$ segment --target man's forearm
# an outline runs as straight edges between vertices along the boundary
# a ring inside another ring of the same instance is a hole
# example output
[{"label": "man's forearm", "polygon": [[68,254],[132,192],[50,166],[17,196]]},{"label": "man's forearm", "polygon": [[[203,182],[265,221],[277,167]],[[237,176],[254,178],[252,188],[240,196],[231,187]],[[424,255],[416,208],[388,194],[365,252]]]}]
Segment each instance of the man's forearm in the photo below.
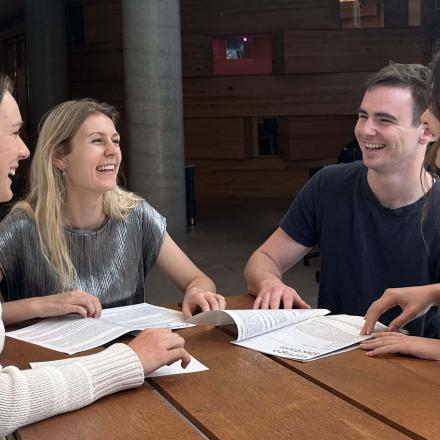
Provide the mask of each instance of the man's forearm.
[{"label": "man's forearm", "polygon": [[246,281],[249,293],[256,296],[261,288],[262,281],[272,278],[280,280],[282,279],[281,269],[269,255],[259,250],[258,250],[253,253],[245,267],[244,272],[245,281]]}]

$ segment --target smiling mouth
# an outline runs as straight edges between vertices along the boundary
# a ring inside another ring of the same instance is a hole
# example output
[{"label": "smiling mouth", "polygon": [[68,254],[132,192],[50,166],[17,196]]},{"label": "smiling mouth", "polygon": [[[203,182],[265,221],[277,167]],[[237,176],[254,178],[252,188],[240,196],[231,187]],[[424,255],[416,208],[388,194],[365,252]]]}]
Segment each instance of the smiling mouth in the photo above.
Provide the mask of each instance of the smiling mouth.
[{"label": "smiling mouth", "polygon": [[385,148],[385,144],[377,143],[372,143],[364,142],[364,147],[365,145],[366,150],[371,151],[377,151],[382,149]]},{"label": "smiling mouth", "polygon": [[114,172],[116,169],[116,165],[114,164],[106,164],[108,165],[104,165],[96,167],[96,170],[100,172]]}]

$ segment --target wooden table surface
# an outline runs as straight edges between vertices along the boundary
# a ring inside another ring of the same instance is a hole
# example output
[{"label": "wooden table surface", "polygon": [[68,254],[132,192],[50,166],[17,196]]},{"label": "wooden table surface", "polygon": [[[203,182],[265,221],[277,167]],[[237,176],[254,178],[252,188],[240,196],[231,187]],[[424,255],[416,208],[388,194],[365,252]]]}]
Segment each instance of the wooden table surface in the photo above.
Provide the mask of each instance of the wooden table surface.
[{"label": "wooden table surface", "polygon": [[[54,417],[18,430],[16,436],[22,440],[41,439],[134,439],[191,439],[195,438],[230,439],[377,439],[440,438],[440,424],[437,413],[440,396],[440,363],[395,356],[380,358],[367,358],[361,349],[305,364],[269,356],[230,344],[232,330],[198,326],[178,331],[186,338],[188,351],[211,370],[203,372],[148,379],[143,387],[114,394],[78,411]],[[11,364],[26,368],[28,362],[62,358],[66,355],[8,338],[0,360],[3,366]],[[248,295],[227,298],[229,308],[249,308],[253,301]]]}]

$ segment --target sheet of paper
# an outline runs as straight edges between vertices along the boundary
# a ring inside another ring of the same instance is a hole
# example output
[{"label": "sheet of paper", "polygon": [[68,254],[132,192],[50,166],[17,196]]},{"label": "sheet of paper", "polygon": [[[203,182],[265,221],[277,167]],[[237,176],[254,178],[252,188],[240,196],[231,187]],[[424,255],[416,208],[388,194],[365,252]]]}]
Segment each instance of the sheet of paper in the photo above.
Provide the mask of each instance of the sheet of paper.
[{"label": "sheet of paper", "polygon": [[121,336],[129,331],[129,329],[99,319],[91,318],[83,318],[77,315],[71,315],[57,318],[49,318],[25,328],[6,333],[7,336],[45,347],[57,351],[63,352],[69,354],[73,354],[103,345]]},{"label": "sheet of paper", "polygon": [[[146,376],[147,377],[156,377],[177,374],[193,373],[194,372],[207,371],[210,369],[204,365],[195,358],[191,356],[191,360],[188,366],[184,370],[181,366],[181,362],[178,361],[169,366],[165,366],[158,369]],[[77,357],[52,361],[42,362],[30,362],[29,364],[32,369],[36,369],[47,366],[56,367],[72,363],[76,361],[86,359],[92,357],[93,355]]]},{"label": "sheet of paper", "polygon": [[145,303],[140,304],[104,309],[102,313],[101,319],[110,322],[128,327],[134,330],[139,330],[147,328],[165,328],[178,329],[193,326],[183,320],[182,312],[169,309]]},{"label": "sheet of paper", "polygon": [[293,324],[318,316],[322,316],[330,312],[325,309],[278,309],[270,310],[266,309],[252,310],[234,310],[210,311],[202,313],[191,318],[185,321],[193,324],[218,325],[236,324],[238,332],[237,341],[240,341],[252,337],[263,334],[269,331],[287,326]]},{"label": "sheet of paper", "polygon": [[194,372],[207,371],[210,369],[193,357],[191,357],[191,361],[189,365],[184,369],[181,367],[181,363],[182,362],[178,361],[169,366],[164,366],[146,376],[147,377],[156,377],[177,374],[193,373]]},{"label": "sheet of paper", "polygon": [[6,333],[6,335],[24,341],[69,354],[73,354],[103,345],[127,333],[137,330],[142,330],[146,328],[168,328],[173,329],[189,327],[193,325],[185,322],[180,312],[144,303],[103,310],[101,318],[83,318],[78,315],[71,315],[45,319],[33,325],[17,330]]},{"label": "sheet of paper", "polygon": [[[335,352],[342,349],[346,350],[363,340],[370,338],[372,336],[361,336],[359,333],[364,323],[364,319],[361,317],[344,315],[335,315],[331,316],[324,316],[311,319],[258,336],[242,341],[236,341],[235,344],[256,350],[264,353],[301,361],[306,361],[318,358]],[[382,331],[387,328],[381,324],[377,324],[374,331]]]}]

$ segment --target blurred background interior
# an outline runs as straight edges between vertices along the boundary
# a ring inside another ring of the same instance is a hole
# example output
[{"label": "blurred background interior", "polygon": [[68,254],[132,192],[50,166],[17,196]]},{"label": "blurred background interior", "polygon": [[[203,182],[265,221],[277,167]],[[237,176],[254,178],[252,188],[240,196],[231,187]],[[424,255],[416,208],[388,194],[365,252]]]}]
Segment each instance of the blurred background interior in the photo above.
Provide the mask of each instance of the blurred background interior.
[{"label": "blurred background interior", "polygon": [[[216,281],[220,292],[228,295],[246,292],[242,276],[243,265],[250,254],[276,227],[281,217],[303,184],[319,168],[357,155],[353,129],[366,78],[391,60],[404,63],[426,63],[440,46],[440,0],[170,0],[0,0],[0,70],[10,75],[16,83],[16,94],[25,123],[23,136],[32,150],[36,142],[38,122],[47,110],[65,99],[88,97],[113,104],[121,113],[120,130],[124,159],[122,184],[144,197],[167,218],[170,233],[199,266]],[[315,278],[320,259],[316,256],[289,271],[285,277],[310,303],[315,304],[318,285]],[[158,304],[178,301],[179,292],[154,271],[148,279],[146,301]],[[14,183],[16,199],[25,195],[30,161],[22,163]]]}]

